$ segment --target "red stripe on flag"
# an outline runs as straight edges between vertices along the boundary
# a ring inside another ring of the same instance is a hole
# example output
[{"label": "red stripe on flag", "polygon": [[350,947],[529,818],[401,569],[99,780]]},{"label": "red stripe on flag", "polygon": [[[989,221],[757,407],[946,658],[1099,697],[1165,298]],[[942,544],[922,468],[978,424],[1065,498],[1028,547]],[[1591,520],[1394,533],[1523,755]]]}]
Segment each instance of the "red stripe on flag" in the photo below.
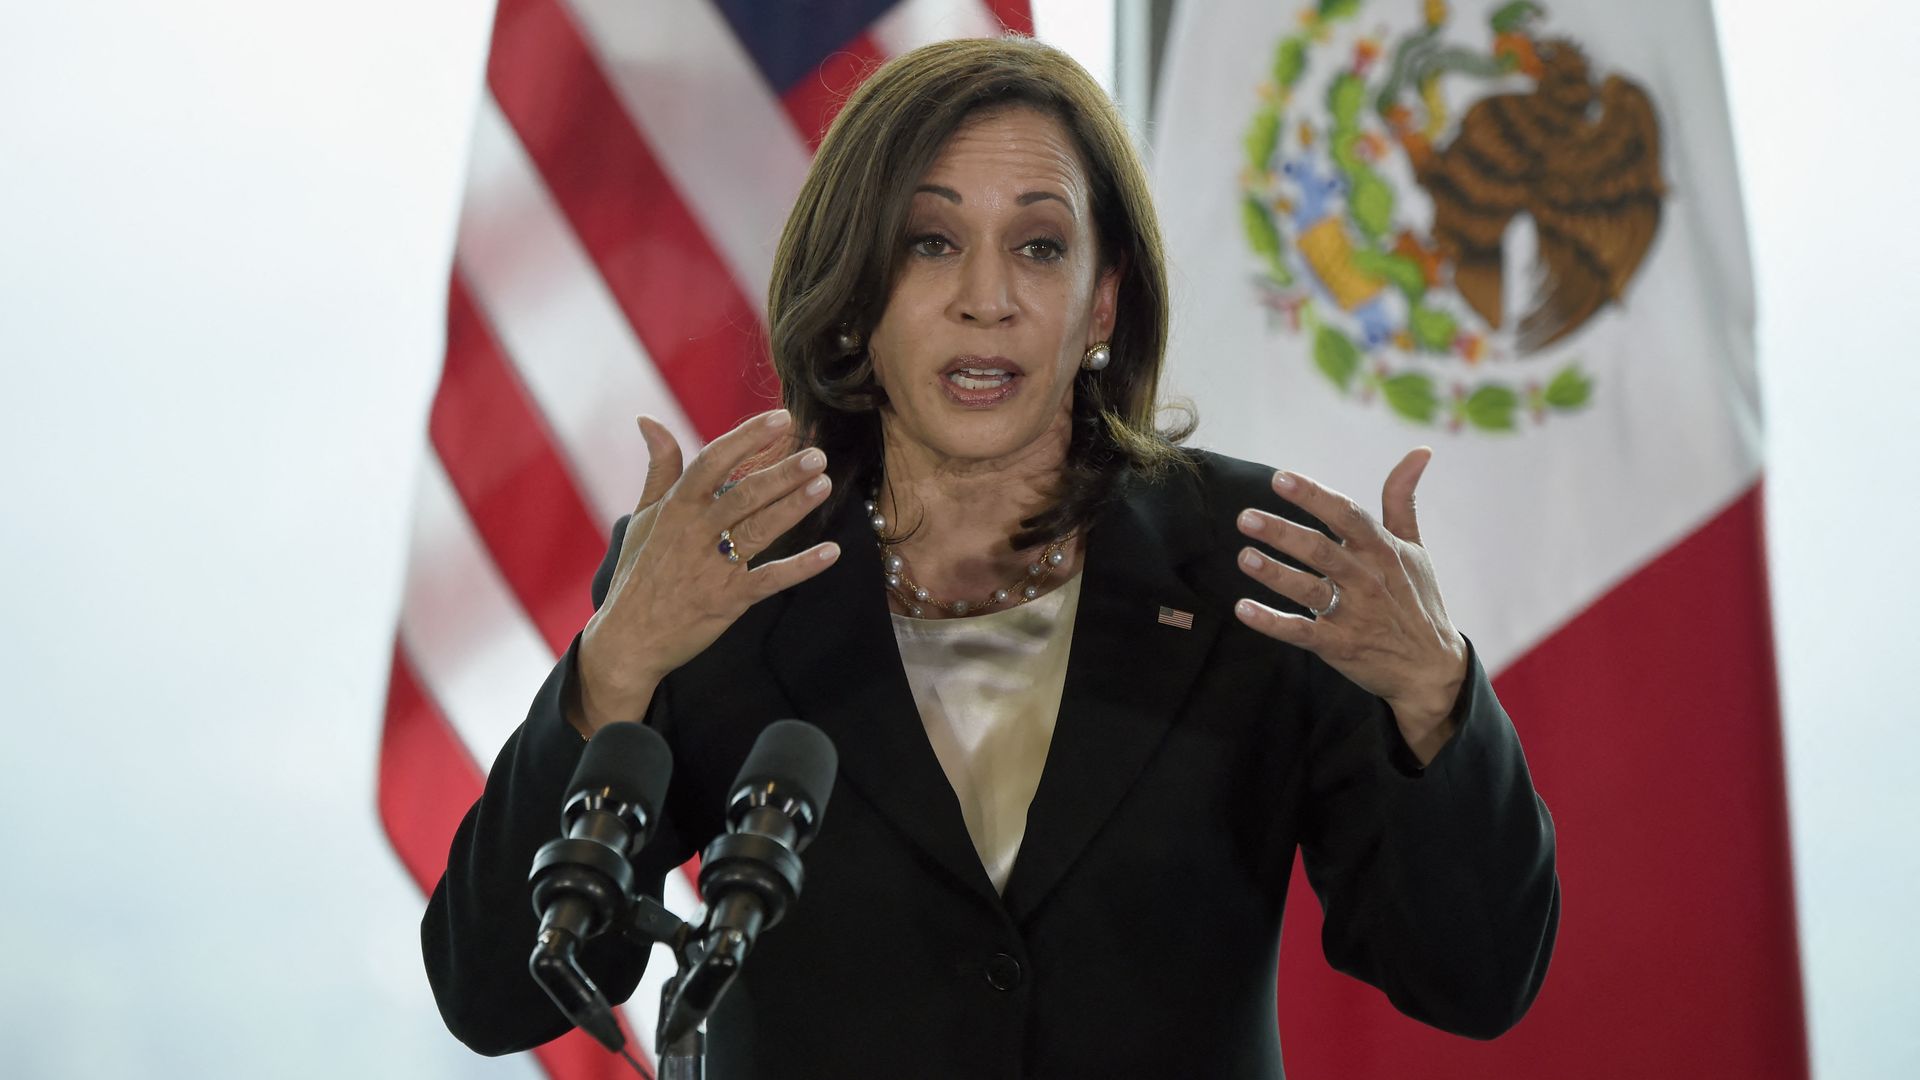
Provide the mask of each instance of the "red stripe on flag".
[{"label": "red stripe on flag", "polygon": [[[1509,1034],[1490,1044],[1448,1037],[1395,1014],[1380,994],[1315,962],[1321,918],[1316,905],[1295,899],[1285,921],[1280,1008],[1290,1075],[1475,1080],[1493,1076],[1618,1080],[1621,1062],[1634,1062],[1635,1078],[1674,1080],[1724,1076],[1755,1080],[1804,1080],[1809,1070],[1793,899],[1782,745],[1763,545],[1761,488],[1757,485],[1683,541],[1633,574],[1500,675],[1496,688],[1523,739],[1531,772],[1554,818],[1565,907],[1549,975],[1531,1013]],[[1296,865],[1292,891],[1297,899],[1313,895]]]},{"label": "red stripe on flag", "polygon": [[[400,860],[422,891],[430,893],[444,872],[451,841],[465,813],[481,793],[485,777],[457,733],[421,686],[403,647],[397,640],[393,653],[378,776],[378,810],[386,832]],[[625,1063],[578,1030],[533,1050],[552,1080],[615,1080],[630,1073]],[[639,1058],[640,1054],[622,1015],[616,1016]]]},{"label": "red stripe on flag", "polygon": [[1029,0],[986,0],[986,4],[1005,29],[1023,34],[1033,35],[1033,24]]},{"label": "red stripe on flag", "polygon": [[589,585],[605,551],[602,537],[552,439],[551,433],[473,302],[458,272],[450,282],[446,361],[428,424],[431,440],[487,551],[548,645],[558,654],[591,615]]},{"label": "red stripe on flag", "polygon": [[464,813],[479,796],[484,782],[481,770],[437,706],[426,696],[400,643],[395,640],[380,751],[377,797],[378,813],[398,857],[423,892],[430,892],[444,872],[451,840]]},{"label": "red stripe on flag", "polygon": [[[777,384],[765,363],[759,310],[743,293],[619,101],[577,27],[555,0],[500,0],[487,83],[556,200],[687,416],[705,439],[718,436],[777,397]],[[724,126],[716,123],[715,138],[727,137]]]},{"label": "red stripe on flag", "polygon": [[782,104],[798,131],[807,141],[810,148],[816,150],[829,125],[849,96],[887,58],[869,34],[862,33],[825,59],[815,71],[797,82],[782,98]]}]

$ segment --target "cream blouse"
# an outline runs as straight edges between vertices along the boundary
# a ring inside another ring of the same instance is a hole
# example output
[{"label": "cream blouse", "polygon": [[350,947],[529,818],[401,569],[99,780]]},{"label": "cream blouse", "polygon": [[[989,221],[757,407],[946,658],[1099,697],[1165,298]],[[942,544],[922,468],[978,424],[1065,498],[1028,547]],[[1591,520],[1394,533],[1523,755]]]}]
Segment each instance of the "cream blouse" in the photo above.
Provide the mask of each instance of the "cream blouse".
[{"label": "cream blouse", "polygon": [[1003,891],[1024,835],[1027,815],[1048,753],[1062,694],[1080,588],[1079,574],[1031,603],[964,619],[928,620],[893,614],[893,628],[910,686],[930,743],[958,799],[968,833],[996,891]]}]

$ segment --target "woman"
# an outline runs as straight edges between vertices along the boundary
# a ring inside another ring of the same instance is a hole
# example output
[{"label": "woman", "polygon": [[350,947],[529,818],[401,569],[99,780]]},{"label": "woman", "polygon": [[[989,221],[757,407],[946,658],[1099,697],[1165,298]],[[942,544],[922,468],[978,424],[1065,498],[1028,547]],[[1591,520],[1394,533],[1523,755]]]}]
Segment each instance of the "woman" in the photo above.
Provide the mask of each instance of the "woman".
[{"label": "woman", "polygon": [[[1531,786],[1512,728],[1444,606],[1418,535],[1412,496],[1428,452],[1415,450],[1386,479],[1382,522],[1306,478],[1176,446],[1187,432],[1153,427],[1168,308],[1157,228],[1141,170],[1110,101],[1071,59],[1027,39],[935,44],[892,61],[855,92],[826,137],[781,241],[770,298],[771,345],[787,408],[749,420],[687,462],[660,424],[640,421],[652,462],[638,511],[621,523],[593,588],[597,611],[548,681],[461,828],[422,929],[430,973],[449,1027],[483,1053],[525,1049],[566,1027],[524,971],[534,927],[524,879],[587,735],[609,723],[646,721],[674,745],[675,780],[644,871],[652,884],[722,830],[726,787],[761,728],[788,715],[820,725],[838,746],[841,768],[828,816],[807,854],[807,891],[757,949],[709,1026],[713,1077],[1281,1076],[1274,993],[1278,932],[1296,845],[1326,913],[1325,952],[1335,966],[1379,986],[1409,1015],[1458,1033],[1491,1038],[1518,1020],[1540,987],[1558,919],[1552,824]],[[611,996],[630,994],[646,956],[609,935],[589,943],[586,967]]]}]

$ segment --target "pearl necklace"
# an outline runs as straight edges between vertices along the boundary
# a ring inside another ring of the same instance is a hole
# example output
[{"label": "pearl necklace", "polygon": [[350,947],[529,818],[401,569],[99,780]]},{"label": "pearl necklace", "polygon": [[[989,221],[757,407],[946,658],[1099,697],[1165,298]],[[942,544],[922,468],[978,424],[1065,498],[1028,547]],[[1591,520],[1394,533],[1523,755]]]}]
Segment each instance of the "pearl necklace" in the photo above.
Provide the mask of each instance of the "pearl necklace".
[{"label": "pearl necklace", "polygon": [[882,538],[888,523],[872,499],[864,503],[881,552],[884,581],[887,589],[900,600],[911,617],[923,618],[928,606],[937,607],[956,616],[985,611],[1012,600],[1015,605],[1031,601],[1039,595],[1040,584],[1066,561],[1064,547],[1072,537],[1071,532],[1051,541],[1036,559],[1026,567],[1025,573],[1006,587],[996,590],[980,602],[934,600],[927,589],[915,583],[909,575],[905,560]]}]

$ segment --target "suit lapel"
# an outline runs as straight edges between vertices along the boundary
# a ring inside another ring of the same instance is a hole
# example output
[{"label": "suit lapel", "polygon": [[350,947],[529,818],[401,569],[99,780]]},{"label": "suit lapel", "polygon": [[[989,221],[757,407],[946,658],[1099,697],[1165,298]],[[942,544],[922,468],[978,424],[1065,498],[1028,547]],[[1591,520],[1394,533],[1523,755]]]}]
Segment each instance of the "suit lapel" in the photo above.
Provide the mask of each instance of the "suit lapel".
[{"label": "suit lapel", "polygon": [[[1062,700],[1046,764],[1029,811],[1027,828],[1004,894],[997,896],[966,831],[957,799],[927,739],[902,665],[885,598],[877,550],[858,504],[848,506],[829,533],[843,551],[833,568],[791,590],[769,637],[771,667],[799,717],[820,727],[836,744],[842,780],[958,883],[1021,920],[1037,909],[1115,809],[1165,738],[1229,612],[1209,610],[1177,570],[1202,549],[1205,525],[1200,502],[1151,510],[1143,496],[1117,504],[1091,529]],[[1191,630],[1159,621],[1162,607],[1193,616]]]},{"label": "suit lapel", "polygon": [[[1228,612],[1209,610],[1176,570],[1202,548],[1205,524],[1198,500],[1151,513],[1145,498],[1136,496],[1111,509],[1090,532],[1067,675],[1051,747],[1028,817],[1028,827],[1002,899],[1016,922],[1033,913],[1104,824],[1165,738]],[[1191,630],[1159,621],[1161,607],[1192,615]]]},{"label": "suit lapel", "polygon": [[819,727],[832,739],[839,754],[840,778],[957,881],[992,902],[998,900],[967,832],[959,804],[926,735],[902,665],[885,597],[877,546],[857,503],[838,518],[829,538],[838,542],[843,552],[834,567],[788,592],[788,604],[770,634],[770,664],[799,717]]}]

